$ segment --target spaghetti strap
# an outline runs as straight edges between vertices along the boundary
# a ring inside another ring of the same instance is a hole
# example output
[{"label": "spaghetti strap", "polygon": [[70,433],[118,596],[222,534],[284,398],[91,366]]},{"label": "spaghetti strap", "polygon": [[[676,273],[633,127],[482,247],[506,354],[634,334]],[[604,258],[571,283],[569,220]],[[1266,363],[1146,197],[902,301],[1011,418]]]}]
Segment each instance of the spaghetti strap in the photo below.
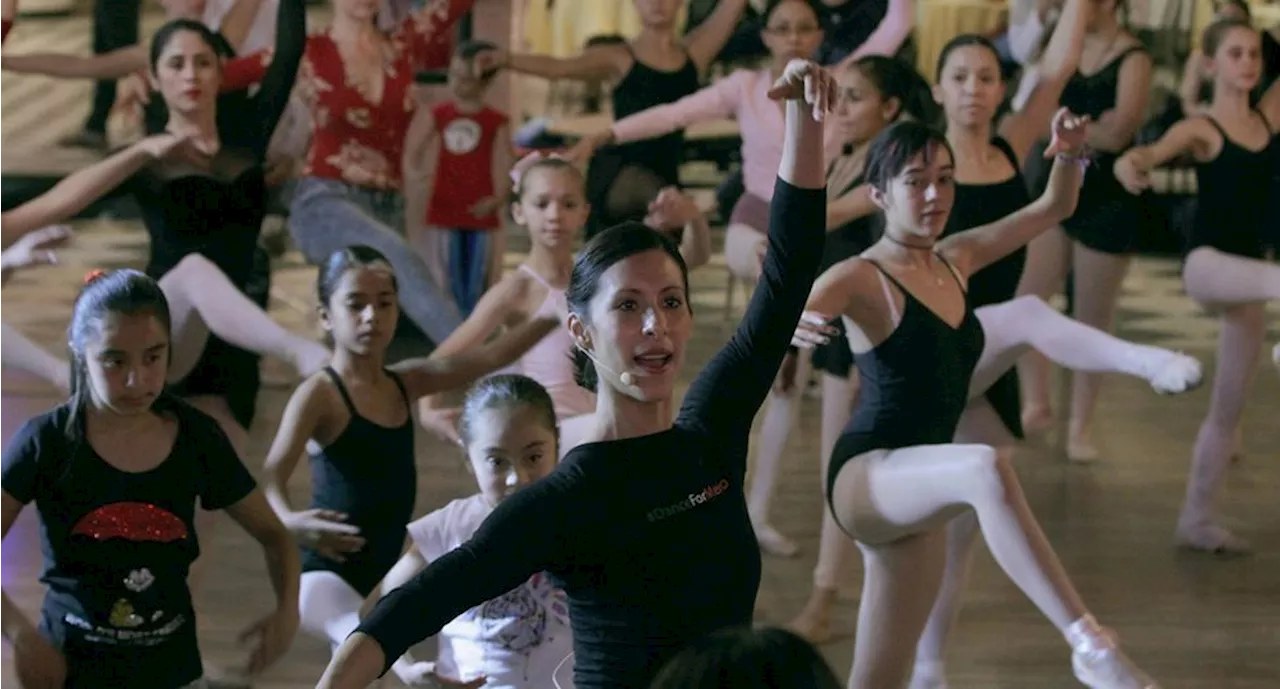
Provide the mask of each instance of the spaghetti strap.
[{"label": "spaghetti strap", "polygon": [[913,298],[910,292],[907,290],[874,259],[864,258],[868,262],[876,268],[878,277],[881,285],[883,294],[889,307],[891,318],[895,328],[902,320],[901,315],[897,307],[889,286],[889,280],[903,293],[904,299]]},{"label": "spaghetti strap", "polygon": [[1260,118],[1264,123],[1268,130],[1268,132],[1274,136],[1275,132],[1271,124],[1263,111],[1260,109],[1255,108],[1254,110]]},{"label": "spaghetti strap", "polygon": [[525,263],[521,263],[518,268],[520,270],[524,272],[543,286],[549,289],[554,289],[551,284]]},{"label": "spaghetti strap", "polygon": [[1201,116],[1208,121],[1220,134],[1224,138],[1225,142],[1231,142],[1230,138],[1225,130],[1217,120],[1211,114],[1205,114]]},{"label": "spaghetti strap", "polygon": [[950,273],[955,280],[962,293],[967,297],[968,293],[967,286],[964,280],[962,280],[959,274],[952,264],[939,253],[935,253],[935,255],[948,269]]},{"label": "spaghetti strap", "polygon": [[354,417],[359,416],[353,401],[339,375],[332,367],[326,366],[323,370],[329,376],[342,398],[350,414]]},{"label": "spaghetti strap", "polygon": [[413,417],[413,406],[404,383],[400,375],[394,371],[388,369],[384,369],[396,385],[399,390],[406,407],[410,413],[411,421]]}]

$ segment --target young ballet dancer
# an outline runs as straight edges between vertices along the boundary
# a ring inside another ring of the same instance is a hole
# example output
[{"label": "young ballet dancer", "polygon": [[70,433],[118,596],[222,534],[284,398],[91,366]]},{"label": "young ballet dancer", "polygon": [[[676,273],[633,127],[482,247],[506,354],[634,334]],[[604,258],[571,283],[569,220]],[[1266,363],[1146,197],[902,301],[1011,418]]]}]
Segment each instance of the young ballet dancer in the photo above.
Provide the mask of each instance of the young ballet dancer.
[{"label": "young ballet dancer", "polygon": [[[1143,226],[1140,202],[1127,193],[1113,175],[1114,161],[1129,147],[1146,118],[1152,89],[1153,62],[1140,40],[1125,29],[1121,16],[1128,0],[1092,0],[1081,4],[1087,21],[1079,68],[1062,91],[1060,105],[1092,119],[1089,144],[1095,159],[1082,188],[1077,210],[1057,228],[1037,238],[1029,247],[1027,264],[1017,293],[1037,295],[1047,300],[1060,290],[1069,272],[1073,277],[1072,317],[1094,327],[1110,331],[1121,289],[1135,246],[1138,229]],[[1074,373],[1065,442],[1067,458],[1079,462],[1094,462],[1103,455],[1093,440],[1093,417],[1103,377],[1089,373]],[[1042,432],[1052,425],[1050,367],[1043,357],[1033,351],[1020,366],[1023,426],[1030,432]]]},{"label": "young ballet dancer", "polygon": [[[1280,146],[1275,123],[1280,123],[1280,100],[1268,94],[1256,110],[1250,104],[1250,95],[1262,73],[1259,33],[1246,21],[1231,19],[1216,22],[1205,30],[1201,48],[1213,77],[1213,100],[1205,110],[1174,125],[1158,142],[1127,151],[1115,164],[1115,177],[1135,195],[1150,187],[1149,171],[1186,154],[1195,159],[1199,201],[1183,264],[1183,281],[1189,296],[1221,317],[1217,361],[1210,406],[1196,439],[1187,491],[1176,529],[1176,543],[1191,549],[1222,553],[1247,552],[1249,544],[1220,524],[1214,503],[1232,455],[1243,411],[1266,334],[1265,302],[1280,299],[1280,267],[1267,258],[1280,244],[1273,212],[1280,171]],[[1273,354],[1280,361],[1279,344]]]},{"label": "young ballet dancer", "polygon": [[757,629],[735,628],[718,631],[690,644],[670,661],[648,689],[719,689],[725,687],[736,689],[839,689],[840,685],[830,667],[814,647],[803,639],[788,631],[769,627]]},{"label": "young ballet dancer", "polygon": [[480,52],[493,49],[493,43],[469,40],[458,46],[446,75],[450,98],[416,113],[406,136],[407,147],[404,153],[405,175],[420,189],[405,195],[409,214],[406,227],[410,242],[432,269],[436,282],[449,291],[463,318],[469,317],[486,287],[497,280],[489,275],[491,268],[501,269],[501,257],[505,252],[502,212],[511,193],[512,144],[507,114],[486,104],[485,96],[497,70],[479,73],[471,63]]},{"label": "young ballet dancer", "polygon": [[[562,322],[556,313],[532,319],[502,340],[454,357],[409,360],[387,367],[384,356],[397,328],[399,284],[388,259],[369,247],[355,246],[331,255],[316,278],[322,325],[333,340],[334,352],[330,365],[301,384],[288,403],[265,464],[265,493],[274,510],[304,548],[300,604],[303,629],[339,645],[356,626],[362,603],[399,557],[416,498],[417,476],[415,465],[412,402],[425,395],[462,386],[509,363]],[[295,510],[289,499],[287,485],[302,454],[310,456],[312,495],[309,509]],[[369,449],[377,448],[376,462],[370,460]]]},{"label": "young ballet dancer", "polygon": [[[676,22],[681,0],[633,0],[641,25],[639,34],[629,42],[591,46],[579,55],[567,58],[494,52],[484,64],[505,67],[516,72],[552,80],[604,81],[611,84],[612,116],[621,119],[655,106],[674,102],[697,91],[701,80],[734,32],[748,0],[719,0],[714,12],[684,37],[677,36]],[[591,209],[588,237],[619,222],[644,218],[648,204],[662,188],[679,184],[678,168],[684,159],[684,133],[678,130],[655,138],[601,151],[591,159],[586,193]]]},{"label": "young ballet dancer", "polygon": [[[829,138],[841,143],[840,155],[828,160],[827,185],[828,190],[827,235],[820,271],[868,248],[874,241],[876,216],[862,172],[867,147],[877,134],[901,116],[927,121],[932,111],[928,84],[904,61],[872,55],[833,71],[840,92],[829,126]],[[747,498],[762,551],[787,558],[800,552],[797,545],[768,523],[769,508],[789,438],[799,416],[801,394],[812,369],[822,371],[820,460],[824,466],[839,432],[849,418],[857,377],[851,379],[852,355],[842,343],[843,324],[839,318],[829,323],[837,332],[830,343],[816,349],[789,353],[770,392],[760,422],[753,473]],[[821,558],[814,575],[817,589],[835,594],[837,575]],[[824,534],[841,540],[837,529],[824,527]]]},{"label": "young ballet dancer", "polygon": [[922,124],[898,123],[879,136],[868,155],[867,175],[876,203],[885,211],[885,234],[871,249],[830,269],[816,284],[807,309],[844,316],[863,386],[851,420],[836,444],[828,472],[829,503],[837,523],[860,545],[866,568],[850,687],[904,686],[911,675],[917,644],[937,594],[947,551],[946,523],[963,512],[974,509],[993,556],[1011,578],[1065,636],[1072,650],[1076,678],[1093,688],[1155,686],[1119,650],[1113,633],[1098,626],[1074,589],[1027,506],[1010,464],[989,446],[954,444],[953,439],[984,344],[983,329],[967,301],[966,278],[1009,254],[1072,213],[1084,172],[1087,122],[1063,109],[1054,117],[1048,154],[1056,158],[1044,196],[1005,219],[941,239],[955,195],[953,156],[944,136]]},{"label": "young ballet dancer", "polygon": [[[428,266],[404,238],[403,158],[406,136],[416,105],[412,92],[414,75],[418,70],[448,67],[452,53],[452,27],[472,6],[475,0],[429,0],[387,32],[379,28],[377,21],[381,3],[367,0],[334,0],[331,26],[303,38],[304,55],[297,76],[299,98],[308,106],[313,126],[310,145],[290,206],[289,228],[299,250],[315,265],[348,246],[368,245],[389,258],[403,287],[399,294],[405,314],[431,342],[441,343],[461,321],[458,310],[436,283]],[[236,91],[259,83],[279,59],[279,46],[274,57],[268,52],[241,57],[226,63],[222,88]]]},{"label": "young ballet dancer", "polygon": [[673,102],[659,104],[617,120],[607,129],[582,139],[569,155],[582,160],[606,146],[626,146],[642,142],[647,147],[652,140],[678,132],[700,122],[731,117],[737,121],[742,137],[741,150],[746,191],[733,208],[725,233],[725,260],[731,275],[751,286],[758,279],[769,217],[768,206],[782,150],[783,116],[777,104],[768,97],[769,91],[790,60],[808,58],[823,39],[817,12],[810,0],[771,0],[761,20],[764,27],[760,32],[771,56],[766,67],[755,70],[738,70],[700,90]]},{"label": "young ballet dancer", "polygon": [[[381,583],[384,593],[402,586],[432,562],[468,542],[495,507],[506,498],[550,473],[558,463],[557,417],[552,398],[535,380],[521,375],[503,374],[482,379],[467,393],[457,427],[469,469],[479,485],[480,493],[457,500],[409,524],[407,528],[413,543]],[[545,573],[536,573],[525,582],[497,597],[474,607],[445,625],[437,636],[439,650],[436,661],[415,661],[408,653],[396,660],[391,669],[406,685],[419,686],[432,679],[461,683],[470,682],[492,689],[543,689],[553,686],[553,676],[573,651],[566,600]]]},{"label": "young ballet dancer", "polygon": [[674,389],[692,327],[687,276],[676,244],[663,235],[639,224],[624,224],[599,234],[578,254],[567,292],[569,322],[583,383],[595,387],[599,399],[587,442],[572,450],[551,475],[501,502],[468,543],[433,562],[417,577],[382,599],[340,649],[318,685],[320,689],[365,687],[415,642],[434,634],[463,611],[514,588],[538,571],[547,571],[569,597],[575,652],[574,683],[580,689],[643,689],[667,660],[690,641],[719,628],[750,624],[761,571],[760,557],[742,495],[750,426],[784,355],[821,256],[825,200],[820,119],[835,95],[829,75],[811,63],[798,61],[788,67],[773,92],[786,103],[786,139],[762,280],[735,335],[693,381],[678,415],[672,412]]},{"label": "young ballet dancer", "polygon": [[[483,296],[471,316],[437,349],[433,356],[447,356],[477,347],[499,329],[566,311],[566,288],[574,263],[574,245],[589,216],[582,173],[566,159],[534,153],[521,160],[512,171],[516,201],[511,206],[513,220],[528,231],[532,247],[526,261]],[[596,395],[576,383],[572,359],[573,341],[568,331],[559,327],[523,355],[513,369],[536,380],[550,392],[560,424],[560,455],[577,446],[593,423],[590,413],[596,409]],[[656,230],[684,222],[681,252],[690,270],[710,254],[710,230],[702,215],[688,198],[669,188],[650,204],[649,223]],[[424,426],[446,439],[459,442],[454,422],[458,411],[439,407],[440,399],[428,397],[420,403],[420,419]]]},{"label": "young ballet dancer", "polygon": [[76,300],[67,337],[73,362],[71,396],[65,403],[28,421],[4,450],[1,502],[2,529],[6,535],[26,504],[34,502],[44,526],[41,533],[46,561],[41,580],[47,587],[38,628],[4,595],[4,638],[13,645],[16,675],[23,686],[75,689],[112,685],[174,689],[204,686],[188,572],[199,552],[195,520],[197,510],[226,510],[263,548],[277,601],[276,607],[250,628],[245,638],[255,637],[247,668],[252,675],[267,667],[288,649],[298,623],[298,557],[291,540],[215,420],[164,391],[171,349],[169,308],[158,283],[134,270],[120,270],[93,277]]},{"label": "young ballet dancer", "polygon": [[[991,41],[969,33],[952,39],[938,56],[934,95],[944,112],[946,137],[955,154],[956,180],[955,201],[943,237],[1009,216],[1032,202],[1020,169],[1036,142],[1043,139],[1064,89],[1078,66],[1089,0],[1067,0],[1037,67],[1038,81],[1020,109],[998,117],[1006,92],[999,55]],[[956,442],[990,444],[1006,455],[1012,453],[1015,442],[1023,436],[1019,384],[1016,371],[1009,371],[978,399],[973,400],[962,416]],[[972,276],[968,289],[970,303],[976,308],[1009,301],[1016,296],[1028,252],[1021,248]]]},{"label": "young ballet dancer", "polygon": [[[62,358],[54,355],[28,339],[20,332],[6,323],[1,323],[3,336],[0,340],[0,361],[6,367],[11,367],[26,371],[53,385],[63,392],[70,392],[69,364]],[[0,284],[6,284],[15,272],[31,267],[56,264],[55,249],[65,243],[71,236],[70,230],[62,226],[49,226],[24,235],[0,254]]]}]

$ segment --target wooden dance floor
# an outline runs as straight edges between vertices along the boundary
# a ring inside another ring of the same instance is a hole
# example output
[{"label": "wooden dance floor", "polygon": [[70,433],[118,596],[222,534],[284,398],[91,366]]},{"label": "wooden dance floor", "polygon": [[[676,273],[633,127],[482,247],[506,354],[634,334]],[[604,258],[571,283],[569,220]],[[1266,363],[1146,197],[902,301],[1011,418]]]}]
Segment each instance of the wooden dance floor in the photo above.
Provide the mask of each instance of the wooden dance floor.
[{"label": "wooden dance floor", "polygon": [[[1031,444],[1020,450],[1017,466],[1034,509],[1084,595],[1102,619],[1121,630],[1133,655],[1171,687],[1234,689],[1274,687],[1280,665],[1280,514],[1275,507],[1280,488],[1280,378],[1267,364],[1252,393],[1245,428],[1245,458],[1230,473],[1225,490],[1227,513],[1241,522],[1260,550],[1252,557],[1230,560],[1177,552],[1170,544],[1171,529],[1182,494],[1190,447],[1208,399],[1207,388],[1176,398],[1157,397],[1140,381],[1118,378],[1107,383],[1098,416],[1098,441],[1108,450],[1105,460],[1091,466],[1070,466],[1054,444]],[[984,553],[977,560],[951,657],[954,688],[1073,687],[1066,650],[1057,635]],[[61,342],[71,301],[87,268],[142,264],[146,235],[128,223],[94,221],[81,223],[75,246],[63,252],[62,265],[18,275],[3,293],[4,319],[52,350]],[[803,555],[789,561],[766,557],[757,615],[759,622],[782,623],[798,612],[806,597],[816,551],[820,501],[816,449],[818,404],[809,400],[780,481],[773,521],[803,544]],[[197,598],[206,658],[222,666],[238,660],[235,633],[273,600],[258,548],[225,519],[212,546],[210,571]],[[1119,330],[1121,335],[1186,350],[1211,361],[1215,325],[1181,297],[1174,262],[1139,258],[1128,281]],[[457,453],[422,432],[418,435],[419,515],[476,490]],[[11,532],[3,547],[3,586],[22,609],[35,616],[40,604],[38,523],[29,509]],[[719,262],[694,274],[697,326],[687,370],[691,375],[728,337],[730,325],[722,318],[726,273]],[[271,314],[296,332],[312,332],[313,270],[290,255],[276,265]],[[289,655],[258,684],[264,689],[296,689],[312,686],[328,658],[327,644],[300,635]],[[293,381],[286,367],[268,360],[249,466],[258,471]],[[57,402],[45,386],[8,371],[3,378],[3,437],[6,442],[26,419]],[[856,602],[842,603],[836,627],[842,636],[822,649],[841,675],[848,673]],[[293,487],[297,505],[307,500],[306,468]],[[7,661],[2,680],[13,679]],[[856,592],[860,578],[848,582]]]},{"label": "wooden dance floor", "polygon": [[[1280,376],[1265,362],[1250,397],[1244,432],[1244,459],[1231,470],[1224,489],[1224,509],[1259,550],[1251,557],[1227,560],[1176,551],[1171,544],[1173,524],[1183,492],[1191,445],[1208,402],[1207,387],[1180,397],[1156,397],[1144,382],[1116,377],[1107,383],[1098,411],[1097,438],[1106,458],[1092,466],[1069,466],[1055,440],[1025,445],[1015,462],[1034,510],[1085,597],[1101,619],[1120,631],[1132,656],[1172,689],[1261,689],[1275,687],[1280,674],[1280,436]],[[984,553],[978,556],[950,658],[950,678],[955,689],[1051,689],[1077,686],[1070,674],[1070,655],[1059,636]],[[142,265],[146,235],[134,224],[86,220],[59,266],[18,275],[3,293],[3,319],[46,347],[60,351],[70,306],[86,269]],[[780,480],[773,522],[803,545],[802,555],[789,561],[767,557],[756,611],[759,623],[784,623],[799,611],[807,595],[816,552],[821,500],[817,473],[818,403],[808,400]],[[272,604],[272,595],[258,548],[225,518],[206,556],[212,560],[198,599],[204,655],[211,666],[234,666],[244,658],[235,641],[238,632]],[[1136,259],[1122,300],[1118,334],[1203,357],[1210,375],[1217,325],[1182,296],[1175,261]],[[29,508],[3,544],[3,588],[25,612],[36,617],[41,602],[39,524]],[[692,375],[726,340],[737,314],[723,318],[725,269],[719,261],[693,276],[697,326],[686,371]],[[456,451],[419,432],[419,515],[476,490]],[[297,332],[313,333],[313,271],[292,254],[276,264],[271,315]],[[300,635],[286,657],[257,683],[261,689],[300,689],[313,686],[328,659],[328,644]],[[283,365],[269,360],[248,465],[258,473],[294,378]],[[5,443],[27,418],[58,402],[48,387],[8,370],[3,375],[2,428]],[[856,601],[841,603],[835,640],[822,650],[842,677],[849,671]],[[40,116],[18,113],[11,98],[36,98],[34,84],[13,91],[5,78],[4,147],[20,143]],[[81,121],[80,111],[55,118],[67,128],[54,132],[46,119],[42,142],[67,132]],[[296,504],[304,504],[308,490],[305,462],[293,487]],[[0,682],[16,687],[7,645]],[[1269,344],[1280,338],[1280,312],[1271,310]],[[77,110],[55,97],[48,108]],[[858,591],[860,573],[849,581],[850,591]],[[82,32],[83,20],[66,20]],[[86,103],[87,85],[75,103]]]}]

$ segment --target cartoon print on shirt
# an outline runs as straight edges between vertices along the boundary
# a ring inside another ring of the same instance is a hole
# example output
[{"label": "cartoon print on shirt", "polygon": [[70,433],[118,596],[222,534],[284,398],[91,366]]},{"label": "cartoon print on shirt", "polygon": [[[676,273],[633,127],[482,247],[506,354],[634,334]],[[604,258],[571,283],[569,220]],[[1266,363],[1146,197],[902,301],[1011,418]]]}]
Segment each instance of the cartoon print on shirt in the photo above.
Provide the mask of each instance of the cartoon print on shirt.
[{"label": "cartoon print on shirt", "polygon": [[456,155],[463,155],[473,152],[479,145],[481,140],[482,128],[475,120],[463,117],[455,118],[447,125],[442,133],[442,139],[446,150],[450,153]]},{"label": "cartoon print on shirt", "polygon": [[[118,540],[140,543],[176,543],[186,540],[190,534],[184,522],[170,511],[153,504],[137,502],[120,502],[102,506],[81,517],[72,528],[70,536],[86,538],[99,543]],[[140,603],[123,596],[116,599],[109,612],[106,622],[113,630],[93,625],[85,620],[67,618],[67,623],[90,632],[94,640],[105,643],[128,642],[147,644],[156,642],[151,637],[166,637],[186,622],[185,617],[181,615],[161,628],[148,632],[112,632],[116,630],[133,630],[147,623],[159,623],[165,616],[164,610],[141,611],[136,607]],[[145,593],[156,583],[156,575],[146,566],[130,570],[120,581],[123,590],[136,595]]]}]

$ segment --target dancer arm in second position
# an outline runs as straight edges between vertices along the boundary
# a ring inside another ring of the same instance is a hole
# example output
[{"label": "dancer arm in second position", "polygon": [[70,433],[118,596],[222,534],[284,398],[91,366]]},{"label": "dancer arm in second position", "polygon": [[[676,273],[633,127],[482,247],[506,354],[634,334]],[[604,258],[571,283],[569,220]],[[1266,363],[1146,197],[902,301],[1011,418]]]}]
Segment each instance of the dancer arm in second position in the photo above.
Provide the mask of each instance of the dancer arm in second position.
[{"label": "dancer arm in second position", "polygon": [[142,168],[154,161],[167,158],[185,157],[197,159],[203,157],[191,144],[190,137],[165,133],[148,137],[101,161],[65,177],[49,190],[32,200],[14,209],[4,212],[0,219],[3,228],[0,248],[7,248],[27,233],[48,225],[68,220],[118,187]]},{"label": "dancer arm in second position", "polygon": [[[1,339],[0,358],[4,366],[16,368],[36,375],[65,392],[70,392],[70,367],[67,361],[54,355],[37,345],[7,323],[2,323],[3,335]],[[70,237],[70,230],[61,226],[49,226],[27,234],[5,250],[0,256],[0,283],[6,283],[14,272],[32,266],[56,264],[56,258],[53,249],[62,244]]]}]

